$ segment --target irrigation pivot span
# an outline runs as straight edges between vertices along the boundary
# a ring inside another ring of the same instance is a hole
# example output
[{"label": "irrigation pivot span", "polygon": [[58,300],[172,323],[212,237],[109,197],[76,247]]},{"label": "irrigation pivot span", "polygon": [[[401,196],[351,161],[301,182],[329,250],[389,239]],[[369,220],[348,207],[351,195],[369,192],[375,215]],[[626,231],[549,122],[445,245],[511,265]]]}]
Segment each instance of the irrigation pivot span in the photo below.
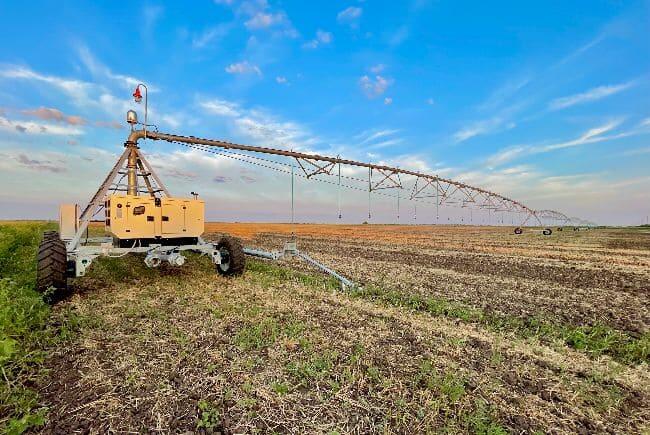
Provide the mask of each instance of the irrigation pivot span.
[{"label": "irrigation pivot span", "polygon": [[[522,225],[532,221],[540,225],[584,225],[586,221],[578,218],[572,218],[560,212],[552,210],[536,210],[516,200],[485,189],[449,179],[416,171],[383,165],[362,162],[341,158],[266,147],[240,144],[217,140],[171,134],[155,131],[133,131],[128,141],[136,141],[141,138],[164,141],[181,144],[205,151],[209,151],[210,146],[222,149],[288,157],[295,160],[307,179],[320,175],[337,176],[334,170],[338,167],[338,185],[341,186],[341,165],[356,167],[367,168],[367,178],[351,177],[342,177],[367,183],[363,190],[370,192],[386,189],[406,189],[405,185],[402,181],[402,175],[411,177],[409,200],[435,199],[435,205],[458,204],[462,207],[471,207],[499,212],[519,213],[524,217]],[[239,154],[240,158],[251,156]]]}]

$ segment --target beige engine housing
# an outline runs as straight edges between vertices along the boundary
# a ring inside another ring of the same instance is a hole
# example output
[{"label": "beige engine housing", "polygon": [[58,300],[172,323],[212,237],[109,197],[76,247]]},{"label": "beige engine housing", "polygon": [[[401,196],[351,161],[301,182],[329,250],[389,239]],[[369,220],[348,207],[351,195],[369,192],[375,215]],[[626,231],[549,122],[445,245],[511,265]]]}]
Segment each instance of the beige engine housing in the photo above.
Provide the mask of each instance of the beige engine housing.
[{"label": "beige engine housing", "polygon": [[199,237],[204,231],[204,201],[196,199],[178,198],[155,198],[147,196],[139,196],[115,194],[107,197],[105,204],[106,218],[105,223],[107,232],[111,233],[116,239],[139,239]]}]

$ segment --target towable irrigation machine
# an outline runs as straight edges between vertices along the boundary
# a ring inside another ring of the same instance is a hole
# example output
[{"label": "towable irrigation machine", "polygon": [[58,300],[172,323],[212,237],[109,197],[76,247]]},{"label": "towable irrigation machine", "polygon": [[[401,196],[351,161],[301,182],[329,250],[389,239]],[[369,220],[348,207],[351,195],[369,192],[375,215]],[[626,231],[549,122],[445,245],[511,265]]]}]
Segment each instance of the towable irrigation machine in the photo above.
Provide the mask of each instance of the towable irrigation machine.
[{"label": "towable irrigation machine", "polygon": [[[569,225],[577,222],[583,225],[588,223],[551,210],[536,211],[512,199],[483,189],[433,175],[397,168],[319,155],[162,133],[147,124],[146,86],[140,84],[133,95],[137,103],[141,101],[140,87],[145,88],[145,122],[139,124],[136,111],[127,111],[127,122],[131,128],[124,151],[82,212],[77,204],[61,204],[59,214],[59,231],[46,232],[39,247],[37,270],[37,289],[43,292],[59,292],[67,288],[67,279],[84,276],[93,261],[100,256],[121,257],[131,253],[143,254],[147,267],[158,267],[164,262],[174,266],[182,266],[186,260],[184,252],[191,251],[210,256],[218,273],[224,275],[238,275],[244,271],[246,254],[276,261],[281,258],[300,258],[339,280],[344,289],[354,283],[297,249],[295,238],[287,242],[282,251],[270,252],[246,248],[234,237],[224,236],[216,243],[203,240],[205,203],[193,191],[190,198],[172,196],[138,147],[138,140],[162,140],[217,154],[292,175],[292,204],[294,167],[302,171],[296,176],[337,185],[339,190],[339,218],[341,218],[340,189],[344,187],[368,192],[368,216],[369,220],[371,194],[396,197],[399,217],[399,191],[407,189],[406,176],[411,180],[409,200],[419,202],[435,199],[436,217],[440,205],[453,205],[503,213],[524,214],[523,226],[532,219],[542,226],[542,220],[561,225]],[[88,227],[92,219],[103,210],[106,237],[88,237]],[[341,175],[341,165],[367,169],[367,178]],[[279,156],[296,160],[288,171],[286,163],[252,156],[251,153]],[[385,194],[386,189],[397,189],[397,196]],[[545,228],[542,234],[551,235],[551,228]],[[336,181],[323,180],[326,176],[335,177]],[[518,226],[514,233],[520,234],[524,231]],[[348,184],[361,181],[361,187]],[[121,183],[126,176],[127,184]]]}]

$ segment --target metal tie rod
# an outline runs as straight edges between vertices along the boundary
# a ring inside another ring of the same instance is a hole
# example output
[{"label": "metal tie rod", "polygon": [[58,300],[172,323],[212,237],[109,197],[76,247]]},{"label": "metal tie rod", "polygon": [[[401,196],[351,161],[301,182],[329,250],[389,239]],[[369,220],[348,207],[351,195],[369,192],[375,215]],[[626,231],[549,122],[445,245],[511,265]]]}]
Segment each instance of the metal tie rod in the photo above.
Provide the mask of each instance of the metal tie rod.
[{"label": "metal tie rod", "polygon": [[[309,255],[303,253],[296,249],[291,251],[290,255],[297,256],[324,272],[337,279],[340,283],[343,290],[348,288],[357,287],[355,283],[341,275],[335,271],[310,257]],[[271,252],[249,248],[244,248],[244,253],[247,255],[258,257],[270,260],[278,260],[284,258],[285,254],[282,252]]]}]

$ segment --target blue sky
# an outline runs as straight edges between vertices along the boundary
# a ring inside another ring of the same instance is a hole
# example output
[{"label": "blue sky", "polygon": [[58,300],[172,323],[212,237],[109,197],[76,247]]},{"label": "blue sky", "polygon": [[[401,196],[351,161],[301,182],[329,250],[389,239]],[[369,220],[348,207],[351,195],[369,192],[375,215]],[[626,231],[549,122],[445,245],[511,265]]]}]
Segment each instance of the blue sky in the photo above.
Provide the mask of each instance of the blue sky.
[{"label": "blue sky", "polygon": [[[91,2],[3,2],[0,6],[0,167],[0,218],[56,217],[58,202],[85,202],[113,164],[128,131],[123,120],[128,107],[143,111],[129,97],[140,80],[149,86],[150,118],[162,131],[331,154],[430,172],[494,190],[540,209],[550,208],[604,223],[639,224],[650,214],[650,1],[459,2],[455,1],[327,1],[218,0],[199,2]],[[287,177],[227,159],[168,144],[144,143],[143,148],[175,194],[198,190],[208,203],[208,218],[230,220],[287,220]],[[302,221],[336,221],[336,192],[331,188],[301,181],[297,185],[297,216]],[[358,222],[368,213],[362,193],[344,194],[345,221]],[[373,206],[376,221],[395,222],[394,200],[377,198]],[[430,222],[433,212],[422,205],[417,222]],[[466,211],[446,211],[449,220],[461,218]]]}]

